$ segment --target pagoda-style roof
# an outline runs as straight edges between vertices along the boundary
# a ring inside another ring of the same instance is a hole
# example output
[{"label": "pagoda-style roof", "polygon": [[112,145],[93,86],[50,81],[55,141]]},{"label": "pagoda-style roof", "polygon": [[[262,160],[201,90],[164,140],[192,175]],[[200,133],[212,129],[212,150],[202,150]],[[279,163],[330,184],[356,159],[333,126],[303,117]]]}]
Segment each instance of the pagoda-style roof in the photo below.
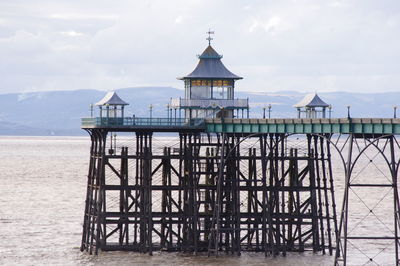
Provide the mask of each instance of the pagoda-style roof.
[{"label": "pagoda-style roof", "polygon": [[200,60],[201,59],[220,59],[224,56],[218,54],[210,44],[203,52],[202,54],[198,56]]},{"label": "pagoda-style roof", "polygon": [[210,44],[199,57],[199,62],[195,69],[189,74],[179,79],[201,78],[205,78],[210,79],[210,78],[221,79],[242,79],[242,77],[236,75],[229,71],[224,65],[221,60],[222,56],[215,51]]},{"label": "pagoda-style roof", "polygon": [[98,102],[94,105],[100,106],[111,105],[130,105],[124,101],[118,96],[116,92],[112,91],[113,92],[108,92],[104,97],[103,99],[102,99]]},{"label": "pagoda-style roof", "polygon": [[318,93],[313,93],[311,94],[307,94],[301,101],[294,105],[295,108],[308,107],[314,108],[315,107],[329,107],[329,104],[325,103],[317,94]]}]

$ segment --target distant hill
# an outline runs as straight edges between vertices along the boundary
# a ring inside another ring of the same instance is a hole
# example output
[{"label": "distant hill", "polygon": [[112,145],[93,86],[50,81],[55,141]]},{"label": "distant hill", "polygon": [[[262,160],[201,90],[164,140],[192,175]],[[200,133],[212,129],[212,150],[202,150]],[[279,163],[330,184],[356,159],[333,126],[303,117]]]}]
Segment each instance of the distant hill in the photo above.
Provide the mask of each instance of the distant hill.
[{"label": "distant hill", "polygon": [[[105,95],[105,91],[91,90],[77,90],[75,91],[57,91],[5,94],[0,95],[0,135],[78,135],[85,134],[80,128],[80,118],[90,116],[90,104],[98,101]],[[332,92],[330,93],[320,93],[321,98],[333,106],[332,117],[343,117],[347,115],[346,106],[351,105],[351,117],[393,117],[393,106],[400,103],[400,92],[367,94],[342,92]],[[126,109],[127,116],[134,114],[138,117],[149,116],[149,104],[153,105],[153,117],[166,117],[166,105],[170,98],[183,97],[183,91],[175,88],[167,87],[145,87],[141,88],[127,88],[116,90],[121,98],[131,104]],[[296,117],[295,109],[291,106],[302,99],[305,94],[291,91],[256,93],[241,92],[237,91],[235,97],[249,99],[251,107],[250,117],[262,117],[262,107],[272,103],[271,117]]]}]

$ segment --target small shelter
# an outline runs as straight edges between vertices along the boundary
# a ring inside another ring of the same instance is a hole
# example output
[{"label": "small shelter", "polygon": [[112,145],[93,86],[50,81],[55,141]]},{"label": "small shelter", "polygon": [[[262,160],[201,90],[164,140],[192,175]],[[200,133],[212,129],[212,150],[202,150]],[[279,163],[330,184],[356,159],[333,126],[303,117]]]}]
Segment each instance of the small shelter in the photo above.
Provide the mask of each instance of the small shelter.
[{"label": "small shelter", "polygon": [[99,106],[99,110],[100,116],[101,118],[105,117],[106,118],[124,118],[124,106],[129,104],[121,99],[117,94],[116,92],[112,91],[106,94],[103,99],[102,99],[94,105]]},{"label": "small shelter", "polygon": [[298,103],[293,106],[297,108],[298,114],[298,118],[326,118],[326,108],[331,108],[331,106],[323,101],[317,94],[318,93],[311,93],[313,94],[308,94]]}]

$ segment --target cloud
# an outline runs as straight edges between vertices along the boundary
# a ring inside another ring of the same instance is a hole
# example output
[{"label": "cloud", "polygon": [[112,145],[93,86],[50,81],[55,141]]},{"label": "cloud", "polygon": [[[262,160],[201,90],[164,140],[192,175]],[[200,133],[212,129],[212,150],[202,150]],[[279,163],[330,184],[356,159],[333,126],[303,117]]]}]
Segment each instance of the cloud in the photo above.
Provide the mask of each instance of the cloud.
[{"label": "cloud", "polygon": [[250,24],[249,31],[250,33],[255,31],[258,27],[259,26],[259,22],[258,21],[254,19],[252,22],[251,26]]},{"label": "cloud", "polygon": [[65,31],[61,32],[61,34],[72,37],[77,37],[82,36],[85,34],[81,32],[77,32],[72,30],[70,31]]},{"label": "cloud", "polygon": [[280,25],[282,21],[282,19],[278,16],[273,16],[265,23],[264,28],[265,31],[268,32],[272,33],[275,32]]},{"label": "cloud", "polygon": [[184,19],[183,20],[183,16],[179,15],[175,20],[175,23],[178,24],[182,23]]},{"label": "cloud", "polygon": [[184,87],[176,78],[192,71],[197,62],[196,54],[200,54],[207,44],[205,32],[210,28],[215,31],[213,46],[220,53],[224,55],[223,62],[233,72],[245,77],[238,84],[237,88],[250,91],[305,90],[312,88],[319,91],[334,90],[368,92],[398,90],[399,79],[400,45],[400,6],[397,1],[391,0],[376,1],[338,0],[321,1],[317,0],[252,1],[250,5],[245,1],[177,0],[133,1],[123,0],[111,4],[104,0],[70,1],[62,0],[56,1],[42,0],[40,4],[17,0],[0,2],[0,11],[0,93],[20,91],[60,89],[79,89],[84,88],[101,89],[149,85]]},{"label": "cloud", "polygon": [[49,18],[53,19],[68,20],[114,20],[118,19],[118,16],[116,15],[95,15],[79,13],[55,13],[57,14],[53,14],[49,15]]}]

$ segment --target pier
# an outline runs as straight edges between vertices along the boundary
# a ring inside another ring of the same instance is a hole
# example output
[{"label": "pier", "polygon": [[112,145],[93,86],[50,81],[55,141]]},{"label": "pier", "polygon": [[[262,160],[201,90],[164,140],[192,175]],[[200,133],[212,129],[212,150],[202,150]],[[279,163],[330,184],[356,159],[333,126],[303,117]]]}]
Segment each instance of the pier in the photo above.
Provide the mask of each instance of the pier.
[{"label": "pier", "polygon": [[[347,265],[349,244],[355,240],[392,241],[394,263],[399,264],[399,200],[397,186],[397,178],[400,159],[400,147],[397,137],[400,133],[400,118],[326,118],[325,112],[328,105],[315,97],[304,105],[296,105],[299,111],[297,118],[248,118],[249,101],[234,98],[234,82],[242,78],[228,71],[221,61],[222,57],[209,45],[199,57],[200,61],[194,72],[182,78],[185,83],[185,100],[172,99],[170,103],[185,112],[183,117],[152,118],[126,117],[123,110],[127,104],[114,93],[110,93],[98,103],[99,116],[82,119],[82,128],[90,134],[91,144],[81,250],[96,254],[100,251],[125,250],[151,254],[155,251],[162,251],[216,254],[220,252],[239,255],[243,252],[261,252],[268,256],[284,255],[288,252],[312,251],[335,256],[335,265]],[[393,223],[390,235],[383,231],[373,235],[355,235],[348,227],[350,216],[349,191],[365,187],[378,191],[383,188],[390,188]],[[385,162],[389,175],[383,181],[377,178],[375,183],[367,183],[361,178],[354,182],[354,169],[361,163],[373,163],[379,156]],[[336,178],[333,174],[333,163],[342,166],[345,181],[342,205],[336,207],[335,182]],[[174,133],[176,145],[154,146],[155,135],[162,132]],[[116,133],[131,133],[129,140],[119,144]],[[376,155],[364,162],[360,159],[372,150]]]}]

